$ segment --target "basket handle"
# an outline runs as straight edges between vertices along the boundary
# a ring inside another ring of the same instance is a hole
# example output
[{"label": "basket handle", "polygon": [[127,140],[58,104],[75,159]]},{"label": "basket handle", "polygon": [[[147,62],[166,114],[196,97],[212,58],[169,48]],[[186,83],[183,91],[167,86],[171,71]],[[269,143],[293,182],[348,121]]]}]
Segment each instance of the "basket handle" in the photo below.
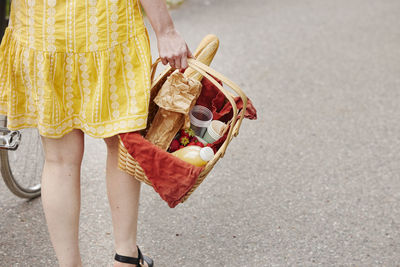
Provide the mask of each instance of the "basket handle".
[{"label": "basket handle", "polygon": [[235,125],[235,129],[234,133],[236,137],[239,133],[239,129],[244,118],[244,116],[247,106],[248,101],[247,97],[237,84],[236,84],[220,73],[216,71],[208,66],[204,64],[199,61],[189,58],[188,61],[189,66],[193,65],[197,65],[200,68],[206,72],[219,79],[224,83],[229,86],[232,90],[236,92],[242,100],[243,104],[243,107],[240,116],[238,124]]},{"label": "basket handle", "polygon": [[[189,66],[198,72],[203,76],[206,78],[216,86],[225,96],[228,100],[232,106],[233,110],[233,116],[231,126],[229,129],[227,137],[225,141],[218,151],[217,153],[220,153],[222,158],[223,157],[227,148],[227,147],[232,139],[233,135],[234,127],[233,123],[237,121],[238,111],[236,104],[231,94],[224,88],[206,71],[204,69],[201,65],[196,64],[196,62],[190,61],[188,61]],[[218,74],[214,76],[219,79]],[[221,78],[221,81],[226,82],[222,80]]]},{"label": "basket handle", "polygon": [[161,58],[157,58],[155,62],[151,65],[151,82],[155,81],[154,80],[155,75],[157,68],[158,64],[161,62]]}]

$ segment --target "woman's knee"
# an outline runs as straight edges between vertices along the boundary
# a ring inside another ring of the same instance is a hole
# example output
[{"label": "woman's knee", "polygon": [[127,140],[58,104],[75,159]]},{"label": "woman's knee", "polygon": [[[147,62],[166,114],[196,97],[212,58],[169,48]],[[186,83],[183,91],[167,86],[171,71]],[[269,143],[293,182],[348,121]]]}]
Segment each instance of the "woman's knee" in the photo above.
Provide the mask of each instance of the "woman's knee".
[{"label": "woman's knee", "polygon": [[45,158],[46,162],[49,162],[65,164],[81,164],[84,152],[84,135],[82,131],[75,128],[74,130],[60,138],[55,139],[42,136],[42,141],[45,154]]}]

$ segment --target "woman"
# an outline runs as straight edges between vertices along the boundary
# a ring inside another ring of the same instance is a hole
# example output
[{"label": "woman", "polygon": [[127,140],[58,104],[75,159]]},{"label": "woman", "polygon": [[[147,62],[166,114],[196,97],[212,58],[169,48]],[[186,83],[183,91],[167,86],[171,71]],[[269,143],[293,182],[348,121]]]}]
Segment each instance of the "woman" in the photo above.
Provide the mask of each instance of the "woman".
[{"label": "woman", "polygon": [[[11,9],[10,22],[0,48],[0,113],[8,116],[8,127],[13,130],[34,127],[39,129],[45,153],[45,161],[42,179],[42,203],[51,240],[60,266],[82,266],[78,244],[78,230],[80,207],[80,173],[84,147],[84,134],[104,139],[108,149],[106,173],[107,192],[111,210],[116,253],[114,266],[153,266],[152,259],[143,256],[136,244],[136,237],[140,182],[117,168],[118,133],[141,130],[146,127],[149,97],[151,56],[148,35],[142,20],[141,10],[138,0],[13,0]],[[187,68],[187,59],[191,54],[185,42],[175,29],[164,0],[142,0],[142,5],[157,36],[159,54],[163,63],[179,69]]]}]

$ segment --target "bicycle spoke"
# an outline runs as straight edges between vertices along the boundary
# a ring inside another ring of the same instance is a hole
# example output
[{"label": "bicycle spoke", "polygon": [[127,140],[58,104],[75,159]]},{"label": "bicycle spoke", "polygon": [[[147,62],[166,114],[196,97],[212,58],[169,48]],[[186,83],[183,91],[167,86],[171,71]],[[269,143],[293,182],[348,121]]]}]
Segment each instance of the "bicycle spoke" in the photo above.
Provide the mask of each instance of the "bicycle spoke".
[{"label": "bicycle spoke", "polygon": [[43,163],[43,153],[41,149],[41,142],[39,132],[35,129],[23,129],[21,131],[22,137],[20,145],[16,151],[9,151],[9,162],[14,178],[21,186],[29,188],[29,187],[34,186],[40,182]]}]

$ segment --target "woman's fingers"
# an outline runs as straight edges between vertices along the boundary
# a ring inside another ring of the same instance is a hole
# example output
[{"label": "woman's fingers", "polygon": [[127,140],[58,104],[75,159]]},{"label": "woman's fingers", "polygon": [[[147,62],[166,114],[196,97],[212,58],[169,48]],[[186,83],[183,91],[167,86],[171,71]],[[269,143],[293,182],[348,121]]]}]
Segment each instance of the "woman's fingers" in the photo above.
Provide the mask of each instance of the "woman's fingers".
[{"label": "woman's fingers", "polygon": [[170,58],[167,59],[169,64],[172,68],[175,68],[175,60],[174,59],[170,57]]},{"label": "woman's fingers", "polygon": [[187,68],[188,67],[188,63],[187,59],[189,58],[193,58],[193,56],[186,43],[186,49],[185,53],[183,57],[181,57],[181,69],[183,69],[183,70]]},{"label": "woman's fingers", "polygon": [[189,57],[186,53],[185,55],[173,57],[167,58],[161,58],[161,62],[165,65],[168,64],[173,68],[179,69],[182,70],[186,69],[188,67],[188,63],[187,59],[189,58],[193,58],[193,55],[192,57],[191,53]]},{"label": "woman's fingers", "polygon": [[179,67],[176,68],[181,69],[186,69],[188,67],[187,64],[187,57],[188,53],[187,46],[185,43],[185,47],[184,51],[183,49],[179,58],[177,58],[177,60],[179,63]]},{"label": "woman's fingers", "polygon": [[169,63],[170,66],[177,69],[185,69],[188,67],[187,60],[189,54],[190,54],[192,58],[190,51],[186,50],[188,51],[183,52],[180,54],[175,56],[163,57],[161,59],[162,63],[165,65]]},{"label": "woman's fingers", "polygon": [[187,55],[186,55],[182,57],[181,60],[181,68],[179,69],[186,69],[188,66],[187,59]]},{"label": "woman's fingers", "polygon": [[177,69],[181,69],[181,58],[185,57],[182,55],[178,55],[180,56],[175,56],[174,58],[175,64],[175,68]]}]

